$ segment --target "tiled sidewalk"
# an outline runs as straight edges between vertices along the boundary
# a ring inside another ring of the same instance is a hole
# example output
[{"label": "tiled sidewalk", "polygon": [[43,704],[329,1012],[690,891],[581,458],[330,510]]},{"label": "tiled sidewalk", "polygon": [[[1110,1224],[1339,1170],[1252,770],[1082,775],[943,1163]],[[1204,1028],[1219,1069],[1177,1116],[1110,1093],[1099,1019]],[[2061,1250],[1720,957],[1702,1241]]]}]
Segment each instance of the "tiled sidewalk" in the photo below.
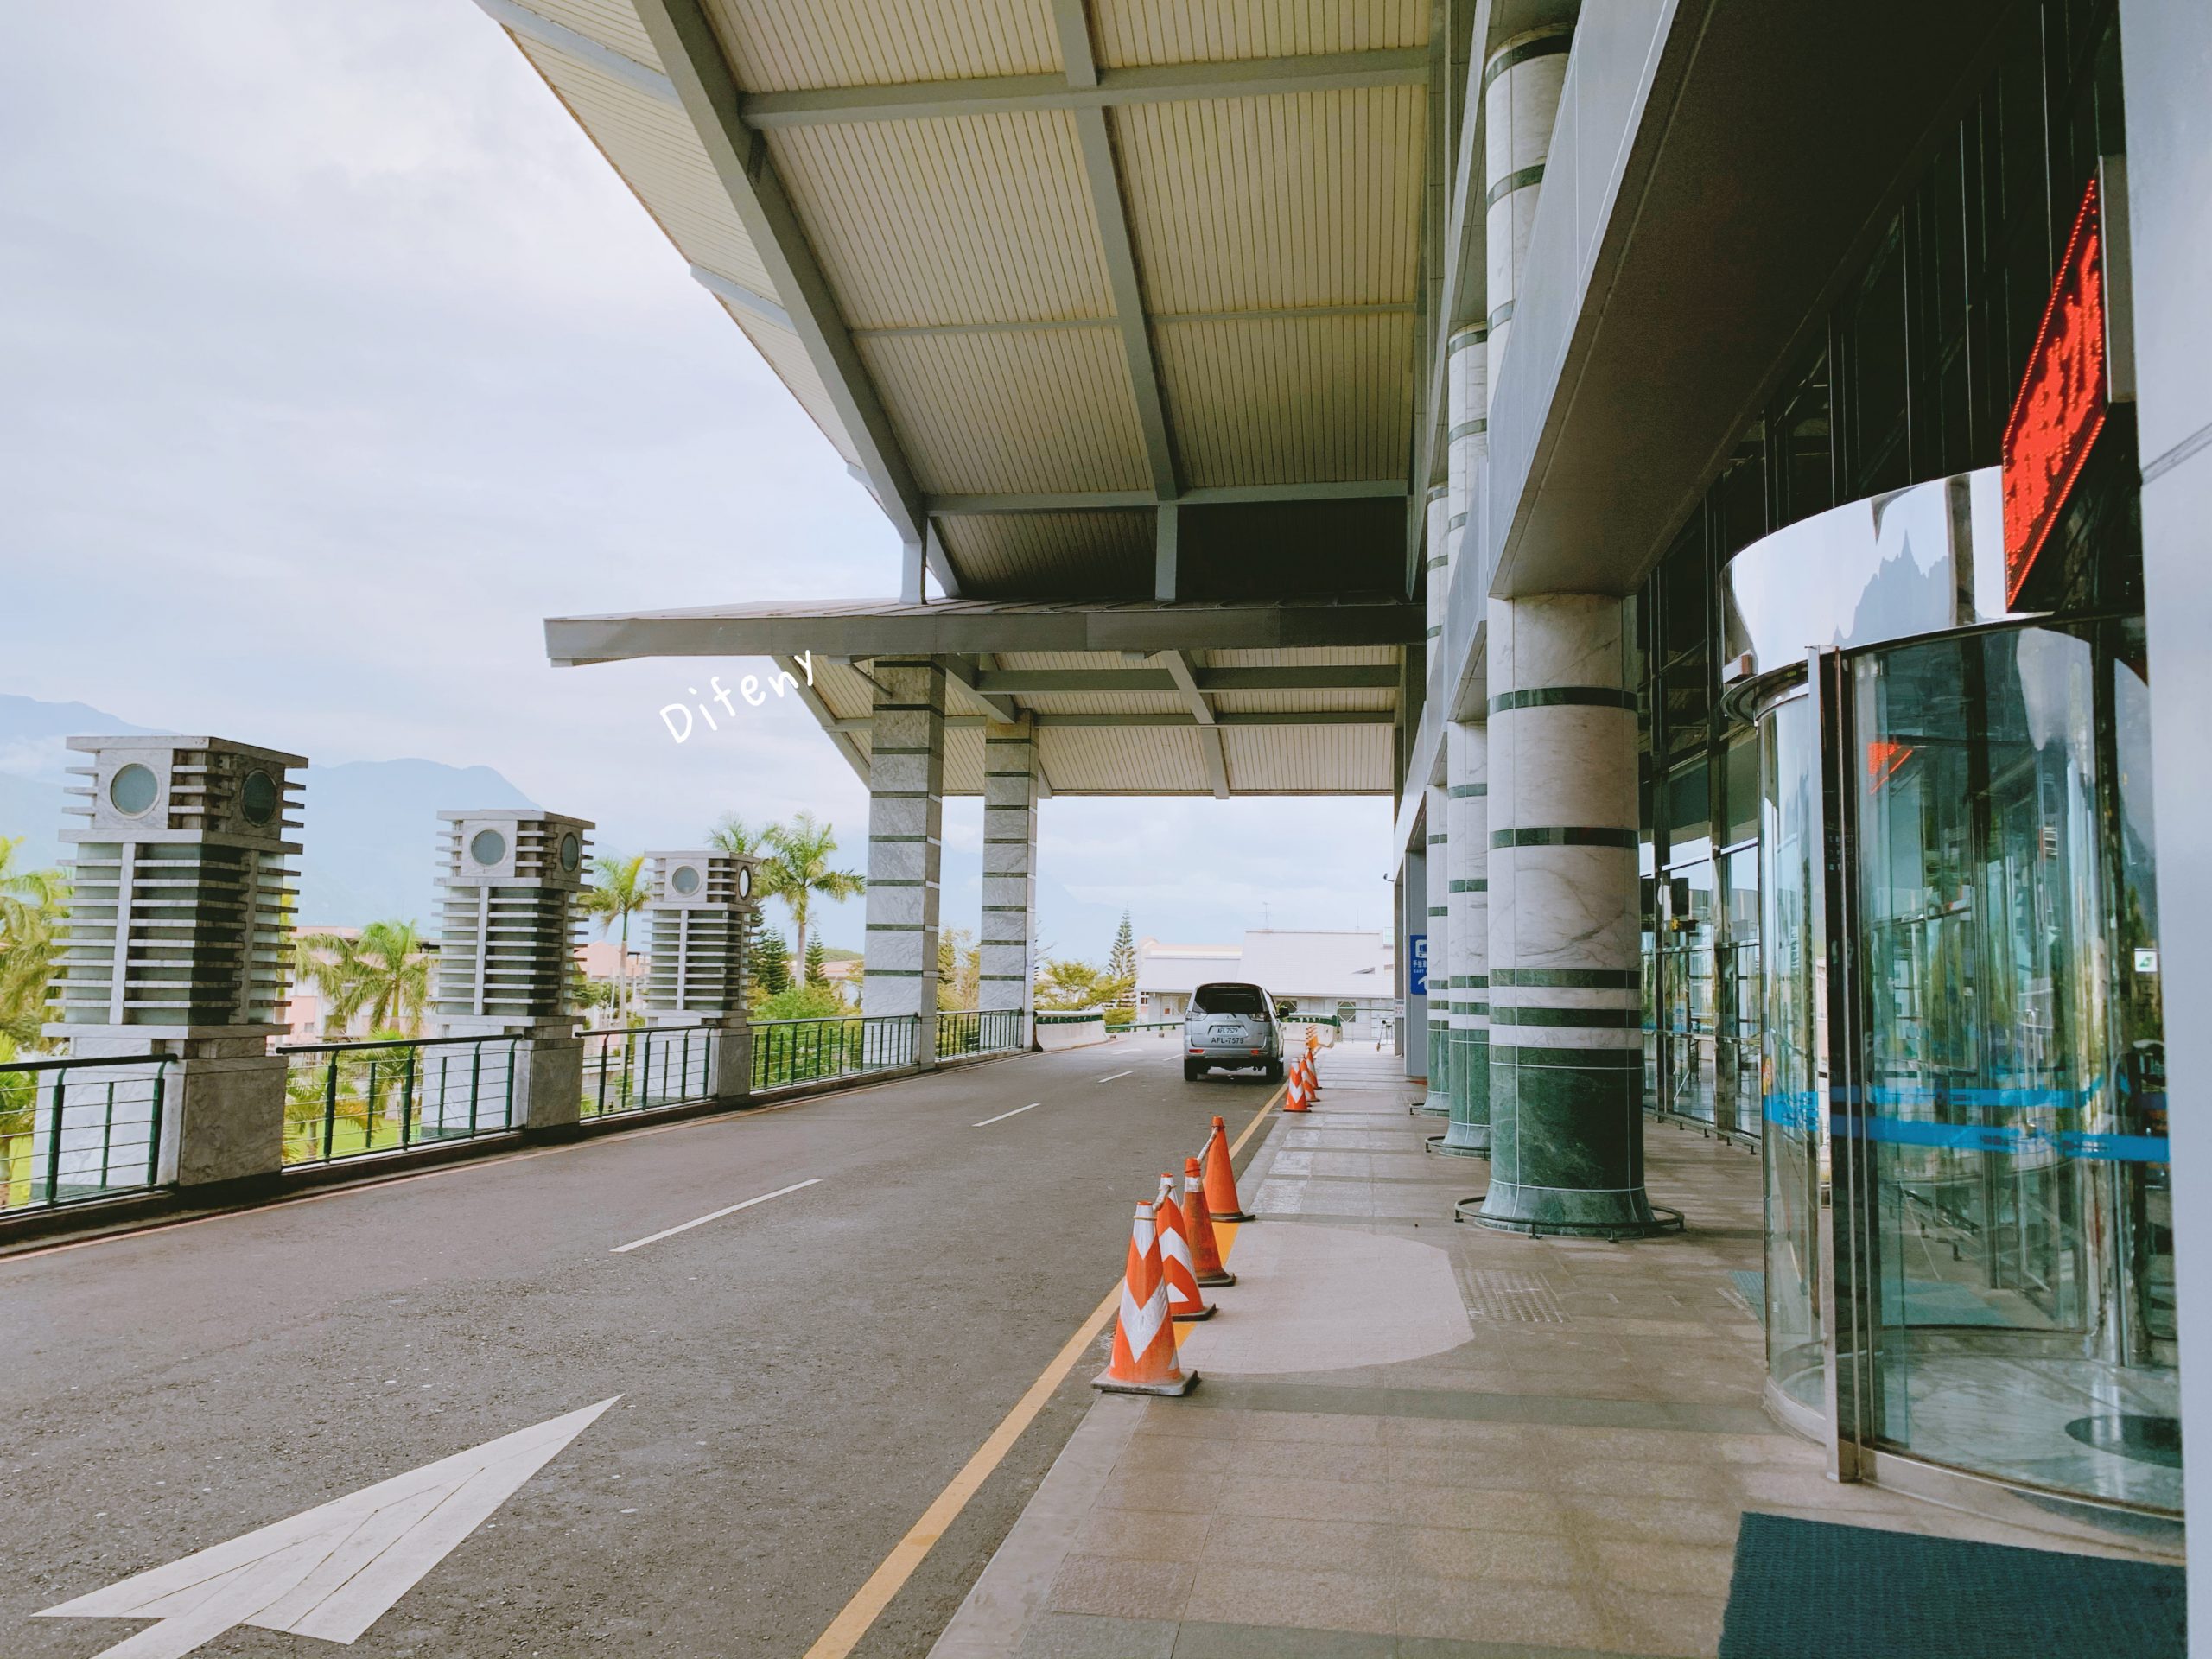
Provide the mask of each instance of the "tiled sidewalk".
[{"label": "tiled sidewalk", "polygon": [[1393,1057],[1350,1050],[1324,1056],[1320,1109],[1274,1121],[1241,1187],[1261,1221],[1239,1230],[1218,1317],[1188,1335],[1184,1353],[1204,1380],[1179,1401],[1101,1396],[933,1651],[933,1659],[1227,1659],[1230,1655],[1284,1659],[1496,1659],[1715,1653],[1740,1514],[1746,1509],[2051,1548],[2058,1543],[1881,1491],[1827,1481],[1817,1448],[1782,1430],[1761,1408],[1762,1332],[1728,1275],[1760,1264],[1761,1202],[1757,1158],[1694,1135],[1654,1126],[1646,1135],[1653,1198],[1687,1212],[1688,1236],[1627,1243],[1519,1238],[1452,1222],[1452,1201],[1482,1190],[1488,1164],[1427,1153],[1440,1122],[1407,1116],[1409,1091]]}]

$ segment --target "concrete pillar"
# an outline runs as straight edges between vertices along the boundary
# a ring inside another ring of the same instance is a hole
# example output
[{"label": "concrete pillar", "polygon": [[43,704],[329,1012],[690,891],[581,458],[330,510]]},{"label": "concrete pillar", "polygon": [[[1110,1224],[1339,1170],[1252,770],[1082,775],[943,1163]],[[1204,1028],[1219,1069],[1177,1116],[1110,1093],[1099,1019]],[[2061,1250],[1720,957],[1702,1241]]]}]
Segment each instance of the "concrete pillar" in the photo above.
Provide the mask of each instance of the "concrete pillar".
[{"label": "concrete pillar", "polygon": [[1035,741],[1029,724],[1008,725],[993,721],[986,727],[979,1005],[984,1012],[1014,1012],[1019,1017],[1018,1046],[1031,1046],[1034,1004],[1034,873],[1037,825]]},{"label": "concrete pillar", "polygon": [[146,1138],[106,1131],[109,1095],[132,1102],[151,1135],[157,1075],[160,1106],[153,1180],[190,1188],[272,1176],[282,1168],[286,1060],[268,1053],[269,1038],[280,1033],[291,957],[289,861],[300,844],[284,839],[304,758],[211,737],[130,736],[71,738],[68,747],[90,759],[73,773],[84,782],[81,828],[67,829],[74,891],[54,985],[60,1018],[45,1034],[67,1039],[73,1058],[166,1056],[165,1065],[105,1067],[65,1084],[56,1146],[50,1114],[35,1113],[31,1149],[35,1169],[54,1168],[56,1185],[88,1190],[143,1181]]},{"label": "concrete pillar", "polygon": [[1484,725],[1453,721],[1446,726],[1451,880],[1449,885],[1452,1051],[1450,1125],[1446,1135],[1429,1143],[1436,1151],[1466,1155],[1487,1155],[1491,1145],[1489,1074],[1488,730]]},{"label": "concrete pillar", "polygon": [[1658,1224],[1643,1189],[1638,995],[1637,730],[1634,696],[1626,687],[1624,601],[1608,596],[1557,594],[1490,601],[1488,614],[1491,1182],[1475,1220],[1503,1230],[1621,1236],[1654,1230]]},{"label": "concrete pillar", "polygon": [[2212,265],[2212,116],[2202,89],[2205,65],[2212,62],[2212,9],[2150,0],[2120,0],[2126,111],[2128,283],[2133,298],[2137,431],[2143,478],[2141,518],[2149,653],[2160,950],[2165,1029],[2183,1434],[2192,1450],[2184,1460],[2185,1509],[2195,1518],[2189,1576],[2190,1653],[2212,1653],[2212,1569],[2196,1542],[2212,1535],[2212,1215],[2190,1200],[2212,1188],[2212,1025],[2194,1016],[2212,1001],[2212,727],[2202,712],[2212,703],[2212,567],[2204,559],[2204,528],[2212,510],[2212,322],[2203,304],[2203,272]]},{"label": "concrete pillar", "polygon": [[467,1133],[484,1121],[493,1091],[509,1106],[511,1126],[539,1135],[572,1131],[580,1116],[583,1046],[570,1001],[575,902],[587,883],[589,821],[533,809],[441,811],[441,921],[433,1002],[433,1034],[444,1037],[508,1038],[512,1045],[483,1045],[480,1063],[464,1064],[457,1053],[425,1051],[416,1085],[420,1133],[426,1140]]},{"label": "concrete pillar", "polygon": [[1427,500],[1423,556],[1425,578],[1426,639],[1431,661],[1440,648],[1445,598],[1448,587],[1450,568],[1446,531],[1448,518],[1448,485],[1438,485],[1430,489]]},{"label": "concrete pillar", "polygon": [[1510,331],[1519,274],[1522,269],[1561,93],[1572,37],[1571,26],[1561,25],[1521,34],[1505,41],[1486,61],[1484,73],[1489,375],[1485,403],[1498,384],[1497,372]]},{"label": "concrete pillar", "polygon": [[1423,1116],[1448,1116],[1451,1110],[1452,1010],[1450,918],[1450,858],[1448,798],[1445,787],[1431,784],[1425,791],[1425,871],[1428,986],[1427,1016],[1427,1093],[1414,1110]]},{"label": "concrete pillar", "polygon": [[918,1015],[914,1063],[933,1065],[938,1004],[945,675],[939,663],[925,658],[875,658],[868,666],[875,688],[872,722],[870,802],[863,1011],[870,1018]]}]

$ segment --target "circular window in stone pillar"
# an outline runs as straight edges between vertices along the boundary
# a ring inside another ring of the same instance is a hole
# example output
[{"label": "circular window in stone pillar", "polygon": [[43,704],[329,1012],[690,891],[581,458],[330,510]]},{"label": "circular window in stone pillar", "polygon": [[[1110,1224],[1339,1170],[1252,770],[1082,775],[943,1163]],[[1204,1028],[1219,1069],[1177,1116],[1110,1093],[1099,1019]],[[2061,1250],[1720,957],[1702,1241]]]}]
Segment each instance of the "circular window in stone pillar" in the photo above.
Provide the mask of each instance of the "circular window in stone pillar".
[{"label": "circular window in stone pillar", "polygon": [[580,836],[572,831],[563,836],[558,847],[558,855],[561,867],[564,872],[573,874],[580,868],[582,851]]},{"label": "circular window in stone pillar", "polygon": [[268,825],[276,816],[279,806],[279,792],[276,784],[266,771],[256,770],[248,773],[242,783],[240,795],[240,812],[247,823],[257,827]]},{"label": "circular window in stone pillar", "polygon": [[135,817],[143,815],[152,807],[159,793],[158,779],[147,766],[137,763],[127,763],[117,771],[111,781],[108,792],[111,805],[122,815]]},{"label": "circular window in stone pillar", "polygon": [[753,886],[753,870],[751,865],[740,865],[737,880],[737,893],[741,899],[750,899]]},{"label": "circular window in stone pillar", "polygon": [[678,894],[689,896],[696,893],[702,882],[698,870],[694,867],[684,865],[677,868],[671,876],[671,886]]},{"label": "circular window in stone pillar", "polygon": [[486,829],[475,833],[469,843],[470,857],[480,866],[490,867],[499,863],[506,854],[505,838],[497,830]]}]

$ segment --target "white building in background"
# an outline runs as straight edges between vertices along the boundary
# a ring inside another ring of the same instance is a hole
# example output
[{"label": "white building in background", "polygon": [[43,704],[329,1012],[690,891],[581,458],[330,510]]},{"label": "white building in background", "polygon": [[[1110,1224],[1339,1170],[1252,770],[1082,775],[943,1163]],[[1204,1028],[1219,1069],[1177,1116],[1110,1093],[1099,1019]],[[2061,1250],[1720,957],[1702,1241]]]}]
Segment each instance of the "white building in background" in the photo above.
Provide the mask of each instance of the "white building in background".
[{"label": "white building in background", "polygon": [[1249,930],[1240,945],[1166,944],[1148,938],[1138,944],[1137,1018],[1141,1020],[1181,1019],[1188,1010],[1191,994],[1200,984],[1224,980],[1257,982],[1295,1013],[1327,1014],[1340,1019],[1344,1039],[1372,1040],[1390,1035],[1395,1005],[1394,944],[1390,934],[1378,931],[1303,931]]}]

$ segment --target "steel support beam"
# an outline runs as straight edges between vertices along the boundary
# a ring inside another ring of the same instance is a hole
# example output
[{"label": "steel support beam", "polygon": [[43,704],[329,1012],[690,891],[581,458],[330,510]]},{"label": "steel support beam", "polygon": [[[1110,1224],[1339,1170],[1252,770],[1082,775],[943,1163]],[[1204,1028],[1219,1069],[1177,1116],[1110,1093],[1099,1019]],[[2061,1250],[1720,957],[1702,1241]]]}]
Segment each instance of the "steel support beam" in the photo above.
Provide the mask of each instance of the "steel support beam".
[{"label": "steel support beam", "polygon": [[1214,795],[1217,798],[1227,799],[1230,792],[1224,744],[1213,706],[1200,688],[1186,653],[1179,650],[1160,653],[1170,676],[1189,704],[1192,718],[1200,729],[1201,749]]},{"label": "steel support beam", "polygon": [[872,765],[868,747],[842,730],[836,717],[810,682],[802,664],[791,657],[779,656],[771,658],[776,668],[790,677],[802,703],[810,710],[823,730],[832,736],[834,745],[853,767],[863,786],[868,785]]},{"label": "steel support beam", "polygon": [[772,286],[871,481],[874,495],[905,543],[924,544],[927,530],[920,491],[883,405],[841,314],[827,279],[760,134],[747,124],[741,111],[743,99],[699,0],[637,0],[637,10],[721,184],[769,276]]},{"label": "steel support beam", "polygon": [[1047,73],[880,86],[858,86],[759,93],[747,98],[741,111],[748,124],[761,129],[938,118],[1020,111],[1064,110],[1099,116],[1109,107],[1155,102],[1253,97],[1329,89],[1421,85],[1427,77],[1427,54],[1421,48],[1374,50],[1293,57],[1097,69],[1084,21],[1069,22],[1066,5],[1054,0],[1064,46],[1076,34],[1083,40],[1081,55],[1068,54],[1065,78]]},{"label": "steel support beam", "polygon": [[1009,696],[996,695],[986,690],[982,683],[985,677],[976,657],[963,654],[947,654],[941,658],[948,677],[956,681],[973,697],[982,703],[1002,722],[1017,725],[1022,718],[1022,713]]},{"label": "steel support beam", "polygon": [[[1199,692],[1365,690],[1395,690],[1400,671],[1394,664],[1243,668],[1192,668],[1192,672]],[[1184,689],[1171,670],[1151,668],[1064,670],[984,670],[978,672],[974,684],[980,692],[1008,696],[1047,693],[1129,691],[1166,692]]]},{"label": "steel support beam", "polygon": [[[957,516],[1152,508],[1162,499],[1148,491],[1117,491],[933,495],[925,503],[930,513]],[[1184,507],[1348,499],[1395,499],[1406,497],[1408,486],[1403,478],[1372,480],[1327,480],[1266,485],[1199,486],[1185,489],[1173,499]]]},{"label": "steel support beam", "polygon": [[[1140,429],[1143,435],[1156,499],[1164,503],[1178,499],[1180,483],[1147,321],[1109,128],[1103,104],[1073,109],[1072,115],[1122,341]],[[1095,60],[1084,0],[1054,0],[1054,19],[1062,50],[1067,88],[1078,92],[1094,92],[1102,79]]]},{"label": "steel support beam", "polygon": [[[1395,716],[1390,710],[1226,711],[1216,714],[1211,724],[1214,728],[1376,726],[1391,724]],[[1039,729],[1134,728],[1192,729],[1206,725],[1192,714],[1178,710],[1135,713],[1094,714],[1032,714],[1027,716]],[[946,716],[946,729],[982,728],[993,717],[980,715]],[[868,718],[836,718],[830,728],[837,734],[865,733],[869,728]]]},{"label": "steel support beam", "polygon": [[1175,502],[1162,502],[1155,511],[1155,552],[1154,598],[1162,602],[1175,602],[1180,596],[1179,552],[1179,508]]}]

